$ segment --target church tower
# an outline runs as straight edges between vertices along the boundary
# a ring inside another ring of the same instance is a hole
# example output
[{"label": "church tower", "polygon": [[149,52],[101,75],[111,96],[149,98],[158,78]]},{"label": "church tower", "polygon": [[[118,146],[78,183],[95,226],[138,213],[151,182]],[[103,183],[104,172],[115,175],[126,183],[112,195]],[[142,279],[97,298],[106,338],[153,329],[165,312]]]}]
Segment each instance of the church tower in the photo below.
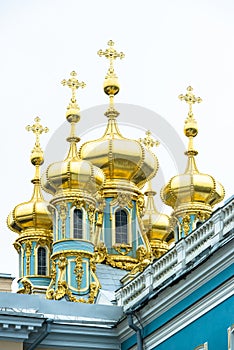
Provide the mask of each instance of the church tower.
[{"label": "church tower", "polygon": [[149,261],[152,255],[151,250],[147,236],[143,226],[142,218],[144,206],[144,196],[141,190],[148,180],[154,177],[158,169],[158,162],[156,156],[139,141],[124,137],[120,131],[117,122],[117,118],[119,114],[114,105],[114,98],[118,93],[120,89],[117,76],[114,69],[114,61],[118,58],[122,59],[124,56],[123,52],[118,53],[114,47],[114,42],[110,40],[108,43],[108,47],[105,51],[99,50],[98,55],[103,56],[109,60],[109,68],[104,81],[104,92],[109,96],[109,106],[105,114],[108,119],[106,129],[103,136],[99,139],[84,143],[79,150],[79,154],[82,159],[89,161],[94,165],[99,167],[104,173],[106,179],[101,191],[102,201],[99,211],[95,241],[97,245],[96,249],[99,262],[122,269],[131,270],[137,265],[145,259]]},{"label": "church tower", "polygon": [[42,179],[42,185],[44,190],[53,195],[51,202],[53,221],[53,249],[51,257],[52,270],[51,273],[51,282],[47,292],[47,298],[57,300],[64,297],[71,301],[93,303],[98,292],[100,285],[97,277],[95,273],[94,252],[94,223],[96,207],[96,197],[100,188],[103,184],[104,180],[104,175],[101,170],[88,161],[80,159],[77,150],[77,142],[81,141],[76,135],[75,127],[80,118],[79,107],[76,100],[76,91],[79,87],[83,88],[85,84],[77,80],[76,76],[76,72],[72,71],[70,79],[62,81],[62,84],[67,86],[71,89],[72,95],[70,102],[67,108],[66,117],[71,127],[70,135],[67,139],[70,145],[67,157],[62,161],[54,163],[48,166],[47,170]]}]

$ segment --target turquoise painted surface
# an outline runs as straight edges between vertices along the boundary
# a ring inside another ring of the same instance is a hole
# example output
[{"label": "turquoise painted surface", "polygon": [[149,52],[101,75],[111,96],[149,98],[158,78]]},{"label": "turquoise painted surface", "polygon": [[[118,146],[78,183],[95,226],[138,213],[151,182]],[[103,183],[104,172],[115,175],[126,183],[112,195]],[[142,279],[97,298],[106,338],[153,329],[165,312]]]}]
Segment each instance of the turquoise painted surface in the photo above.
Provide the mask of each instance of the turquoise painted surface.
[{"label": "turquoise painted surface", "polygon": [[[83,272],[80,289],[81,289],[81,291],[77,291],[78,286],[77,283],[76,276],[74,272],[76,265],[74,261],[73,260],[70,264],[70,271],[67,272],[70,274],[70,285],[73,289],[72,290],[73,293],[78,295],[82,295],[87,293],[89,286],[90,277],[89,274],[89,261],[88,264],[82,263]],[[84,261],[88,261],[87,257],[82,260]]]},{"label": "turquoise painted surface", "polygon": [[[86,232],[86,237],[84,237],[84,239],[89,240],[90,240],[90,222],[87,215],[86,216],[86,212],[83,212],[83,215],[85,215],[85,223],[86,227],[84,229]],[[84,236],[84,233],[83,234]]]},{"label": "turquoise painted surface", "polygon": [[22,253],[20,249],[19,256],[19,277],[22,277],[22,265],[21,263],[22,259],[21,261],[22,257]]},{"label": "turquoise painted surface", "polygon": [[107,198],[106,201],[106,205],[104,211],[104,242],[107,248],[110,248],[112,245],[111,229],[110,212],[110,207],[109,203],[114,199],[112,198]]},{"label": "turquoise painted surface", "polygon": [[[33,274],[37,274],[37,271],[35,269],[35,262],[36,256],[34,255],[34,249],[37,243],[38,242],[32,242],[31,256],[30,263],[30,274],[35,275]],[[38,252],[36,251],[35,251],[36,254]]]},{"label": "turquoise painted surface", "polygon": [[190,349],[193,350],[197,346],[206,342],[208,342],[208,350],[224,350],[228,349],[228,345],[227,330],[230,325],[233,324],[234,318],[234,297],[228,299],[194,322],[164,342],[153,349],[162,350],[186,350]]},{"label": "turquoise painted surface", "polygon": [[47,286],[45,287],[49,286],[51,279],[52,278],[46,277],[31,277],[29,278],[33,285],[36,286]]},{"label": "turquoise painted surface", "polygon": [[81,250],[89,252],[93,252],[94,251],[94,247],[92,243],[80,240],[76,239],[78,240],[66,240],[58,242],[55,242],[53,246],[53,253],[54,253],[65,250]]},{"label": "turquoise painted surface", "polygon": [[24,249],[23,258],[23,276],[26,276],[26,254]]},{"label": "turquoise painted surface", "polygon": [[[216,276],[191,294],[162,315],[150,323],[145,327],[143,331],[144,337],[148,336],[154,331],[166,323],[181,312],[183,311],[208,293],[209,293],[220,285],[225,281],[232,277],[234,272],[234,263],[224,271]],[[218,320],[214,319],[213,318],[213,322],[220,323],[221,321],[224,325],[224,322],[229,321],[228,314],[224,315],[225,314],[224,310],[229,311],[229,309],[225,306],[229,299],[219,306],[223,305],[223,316],[221,319],[217,314]],[[125,341],[121,346],[121,350],[127,350],[136,343],[136,339],[135,335]],[[176,348],[168,347],[167,350],[190,350],[189,347],[181,348],[178,343]],[[232,318],[232,325],[234,320],[234,301],[232,297],[232,312],[231,310]],[[209,350],[219,350],[226,349],[217,347]],[[157,345],[157,349],[164,350],[165,348],[161,348]],[[187,326],[184,330],[188,328],[191,326]],[[206,316],[205,314],[201,319]],[[195,324],[198,320],[194,322]],[[198,343],[196,346],[200,344]]]}]

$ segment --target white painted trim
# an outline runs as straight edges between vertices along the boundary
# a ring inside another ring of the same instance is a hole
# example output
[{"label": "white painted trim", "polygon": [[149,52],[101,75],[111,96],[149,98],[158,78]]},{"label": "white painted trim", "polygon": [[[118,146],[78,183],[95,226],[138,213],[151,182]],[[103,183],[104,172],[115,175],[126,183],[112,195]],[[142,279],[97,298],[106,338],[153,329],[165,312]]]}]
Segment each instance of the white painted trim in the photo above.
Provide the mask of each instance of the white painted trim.
[{"label": "white painted trim", "polygon": [[[141,311],[141,318],[142,322],[145,326],[166,312],[181,301],[210,280],[230,266],[234,262],[233,249],[234,242],[230,242],[221,249],[205,263],[198,267],[195,273],[189,274],[188,278],[183,279],[175,285],[169,288],[165,288],[157,297],[157,302],[151,301]],[[126,320],[123,320],[118,327],[119,334],[122,342],[129,338],[134,333],[129,328]],[[143,278],[146,271],[137,277],[139,278]],[[140,300],[144,295],[144,289],[140,295]],[[134,280],[130,283],[134,282]]]}]

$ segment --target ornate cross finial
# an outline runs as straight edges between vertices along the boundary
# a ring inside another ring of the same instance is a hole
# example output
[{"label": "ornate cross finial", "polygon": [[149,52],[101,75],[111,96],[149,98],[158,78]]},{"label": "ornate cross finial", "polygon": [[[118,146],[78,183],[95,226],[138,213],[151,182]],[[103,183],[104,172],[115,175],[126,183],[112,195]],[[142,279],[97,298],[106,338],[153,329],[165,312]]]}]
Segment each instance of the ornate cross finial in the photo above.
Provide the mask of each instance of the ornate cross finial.
[{"label": "ornate cross finial", "polygon": [[193,104],[197,103],[201,103],[202,101],[203,100],[199,97],[197,97],[192,93],[193,89],[190,85],[187,89],[187,93],[185,95],[181,94],[177,97],[181,100],[184,101],[189,104],[189,109],[188,116],[191,117],[193,116],[192,107]]},{"label": "ornate cross finial", "polygon": [[145,145],[147,149],[149,149],[155,146],[159,146],[160,142],[156,140],[152,137],[152,134],[150,130],[149,130],[147,131],[146,132],[146,137],[143,139],[139,138],[141,139],[139,141]]},{"label": "ornate cross finial", "polygon": [[109,73],[114,73],[114,70],[113,63],[116,58],[120,58],[121,59],[125,57],[125,55],[123,52],[119,52],[119,53],[115,50],[114,46],[114,42],[111,40],[109,40],[107,44],[108,46],[108,48],[104,51],[100,49],[97,53],[100,57],[104,56],[105,57],[110,61]]},{"label": "ornate cross finial", "polygon": [[79,82],[77,78],[76,79],[77,73],[74,71],[73,70],[70,74],[71,76],[71,78],[67,79],[69,80],[63,79],[61,83],[63,86],[67,86],[71,89],[72,93],[71,102],[74,103],[76,102],[76,91],[79,87],[83,88],[87,85],[82,81],[83,82]]},{"label": "ornate cross finial", "polygon": [[30,125],[26,126],[26,130],[28,131],[32,131],[36,136],[35,148],[36,147],[40,148],[40,136],[43,132],[47,133],[49,131],[48,127],[43,127],[40,123],[40,118],[38,117],[37,116],[34,120],[35,122],[36,123],[31,126]]}]

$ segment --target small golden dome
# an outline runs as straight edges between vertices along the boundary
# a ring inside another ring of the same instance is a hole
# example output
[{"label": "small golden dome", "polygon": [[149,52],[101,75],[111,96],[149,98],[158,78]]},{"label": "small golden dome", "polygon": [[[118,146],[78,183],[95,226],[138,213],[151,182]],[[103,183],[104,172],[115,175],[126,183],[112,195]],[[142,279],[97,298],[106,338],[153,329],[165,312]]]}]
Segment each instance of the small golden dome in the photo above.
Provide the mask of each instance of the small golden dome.
[{"label": "small golden dome", "polygon": [[157,208],[156,208],[154,200],[154,196],[156,195],[156,192],[152,190],[151,186],[149,183],[148,188],[145,192],[146,197],[147,195],[146,208],[143,217],[143,223],[147,233],[150,242],[154,241],[155,240],[159,240],[166,241],[168,234],[169,236],[170,230],[170,219],[168,215],[158,212]]},{"label": "small golden dome", "polygon": [[105,133],[100,139],[84,143],[81,147],[79,152],[80,158],[90,161],[94,165],[99,167],[104,173],[106,177],[106,183],[107,187],[110,183],[127,180],[140,188],[142,188],[147,181],[155,176],[158,169],[158,162],[156,156],[149,150],[144,147],[139,141],[126,138],[121,135],[116,121],[117,111],[109,108],[109,110],[105,113],[109,120]]},{"label": "small golden dome", "polygon": [[40,124],[40,118],[36,117],[34,126],[27,126],[26,129],[35,133],[36,137],[36,142],[31,154],[31,162],[35,167],[35,176],[32,182],[34,185],[34,189],[32,197],[30,201],[22,203],[16,206],[13,210],[9,215],[7,219],[7,223],[9,228],[13,231],[19,233],[22,231],[31,229],[35,231],[45,230],[52,231],[52,218],[51,214],[48,209],[49,203],[45,201],[41,192],[40,183],[40,165],[42,165],[44,161],[43,152],[40,147],[39,137],[42,132],[47,132],[49,128],[43,128]]},{"label": "small golden dome", "polygon": [[211,175],[200,173],[199,172],[196,166],[194,155],[189,154],[188,157],[188,164],[185,173],[180,175],[174,176],[164,188],[162,192],[162,198],[165,203],[175,209],[179,207],[182,209],[183,206],[187,206],[189,204],[196,203],[200,204],[201,209],[203,204],[205,209],[211,212],[212,207],[216,204],[223,200],[224,196],[224,189],[222,185],[214,179]]},{"label": "small golden dome", "polygon": [[164,203],[172,207],[178,215],[187,213],[200,212],[206,219],[211,214],[213,206],[223,200],[225,193],[223,186],[213,178],[213,176],[199,172],[196,165],[195,158],[198,152],[194,150],[193,143],[193,139],[198,133],[197,123],[192,112],[192,105],[196,102],[200,103],[202,101],[200,97],[195,97],[192,92],[192,88],[188,86],[186,95],[180,95],[179,98],[186,101],[189,105],[189,110],[187,119],[185,120],[184,131],[185,135],[189,138],[188,150],[184,153],[188,156],[187,168],[183,174],[172,177],[166,186],[162,189],[161,196]]},{"label": "small golden dome", "polygon": [[104,175],[102,171],[87,161],[80,159],[77,154],[76,143],[71,143],[70,149],[69,153],[67,157],[64,161],[54,163],[48,166],[46,173],[43,174],[42,181],[42,186],[44,190],[52,194],[59,194],[61,191],[64,195],[67,191],[68,193],[75,192],[86,192],[94,194],[103,185],[104,179]]},{"label": "small golden dome", "polygon": [[9,228],[13,231],[19,233],[27,229],[32,229],[37,231],[40,230],[52,230],[52,218],[51,214],[48,209],[49,203],[45,201],[41,193],[39,181],[38,179],[37,182],[34,182],[34,192],[32,197],[30,201],[17,205],[9,215],[7,219],[7,223]]},{"label": "small golden dome", "polygon": [[104,179],[104,175],[102,171],[91,163],[80,159],[77,153],[77,148],[76,144],[81,140],[76,136],[75,127],[80,118],[79,111],[80,110],[76,100],[76,90],[80,87],[85,87],[85,82],[79,82],[76,77],[77,73],[73,70],[70,74],[71,78],[67,80],[64,79],[61,83],[68,86],[71,90],[72,96],[66,112],[66,117],[71,126],[70,136],[66,139],[70,144],[70,148],[66,159],[62,161],[53,163],[48,166],[47,170],[42,177],[42,185],[43,189],[51,194],[55,195],[77,193],[85,194],[83,193],[95,194],[99,188],[103,185]]}]

